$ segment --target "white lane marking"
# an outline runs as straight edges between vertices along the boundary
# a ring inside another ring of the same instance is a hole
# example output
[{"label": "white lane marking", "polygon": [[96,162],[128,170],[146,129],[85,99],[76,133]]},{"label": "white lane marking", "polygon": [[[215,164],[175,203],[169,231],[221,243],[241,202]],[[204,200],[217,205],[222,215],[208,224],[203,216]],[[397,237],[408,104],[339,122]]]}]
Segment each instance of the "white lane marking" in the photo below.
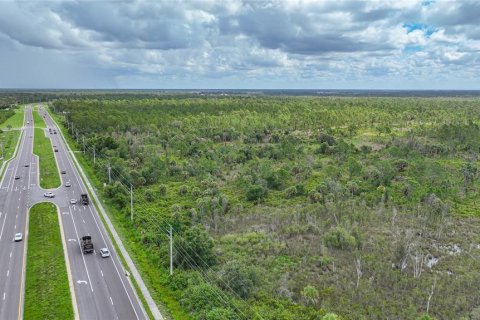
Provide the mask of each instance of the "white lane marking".
[{"label": "white lane marking", "polygon": [[15,224],[14,229],[16,229],[16,225]]},{"label": "white lane marking", "polygon": [[9,270],[7,270],[7,277],[9,277]]},{"label": "white lane marking", "polygon": [[4,228],[7,215],[8,214],[5,214],[4,219],[3,226],[2,224],[2,229],[0,233],[0,241],[3,235],[3,232]]},{"label": "white lane marking", "polygon": [[6,296],[6,295],[5,291],[3,295],[3,300],[5,300]]},{"label": "white lane marking", "polygon": [[87,281],[83,280],[79,280],[78,279],[77,284],[87,284]]},{"label": "white lane marking", "polygon": [[110,300],[112,305],[113,305],[113,301],[110,295]]},{"label": "white lane marking", "polygon": [[[119,271],[116,263],[114,257],[111,258],[113,259],[109,259],[113,264],[116,271],[121,282],[125,292],[134,312],[137,319],[139,319],[139,316],[128,291],[127,288]],[[94,220],[98,230],[104,242],[105,246],[109,247],[108,246],[104,236],[102,230],[99,225],[93,211],[91,207],[89,205],[89,209],[92,216]],[[103,225],[101,227],[105,228]]]},{"label": "white lane marking", "polygon": [[86,223],[84,219],[82,219],[83,223],[85,224]]},{"label": "white lane marking", "polygon": [[102,277],[104,277],[103,271],[100,269]]},{"label": "white lane marking", "polygon": [[[83,251],[81,246],[79,242],[78,244],[81,251],[82,257],[84,264],[87,275],[88,280],[91,288],[92,293],[93,291],[93,286],[92,286],[88,270],[85,259]],[[70,215],[72,219],[73,224],[77,238],[79,238],[79,237],[75,222],[73,218],[73,215],[70,214]]]},{"label": "white lane marking", "polygon": [[10,259],[12,256],[12,250],[10,253]]},{"label": "white lane marking", "polygon": [[68,239],[69,242],[75,242],[78,240],[74,239]]},{"label": "white lane marking", "polygon": [[69,212],[62,212],[63,215],[69,215]]},{"label": "white lane marking", "polygon": [[17,220],[18,216],[18,212],[15,217]]}]

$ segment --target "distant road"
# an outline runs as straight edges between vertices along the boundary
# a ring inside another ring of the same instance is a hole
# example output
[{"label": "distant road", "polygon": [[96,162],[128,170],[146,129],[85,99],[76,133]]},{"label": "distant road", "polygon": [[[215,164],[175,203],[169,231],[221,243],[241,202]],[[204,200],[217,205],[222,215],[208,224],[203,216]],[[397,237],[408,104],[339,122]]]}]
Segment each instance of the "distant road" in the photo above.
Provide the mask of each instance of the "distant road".
[{"label": "distant road", "polygon": [[[123,319],[127,320],[140,319],[146,319],[146,315],[140,302],[133,289],[129,279],[120,262],[114,247],[93,204],[86,206],[81,204],[80,195],[87,192],[86,188],[77,171],[56,126],[48,113],[40,108],[40,113],[47,125],[46,134],[52,139],[52,143],[59,151],[54,153],[60,171],[64,170],[66,174],[61,174],[62,186],[54,191],[56,197],[52,199],[60,209],[64,234],[67,244],[68,257],[73,280],[80,319],[90,320],[97,319]],[[85,235],[91,235],[95,250],[94,254],[82,254],[79,239]],[[111,251],[111,258],[102,258],[99,253],[99,249],[106,247]],[[33,196],[33,202],[43,201],[43,190],[38,189]],[[70,199],[76,199],[78,204],[70,204]],[[65,182],[70,182],[72,187],[65,187]],[[52,128],[52,134],[48,133],[48,128]],[[53,130],[57,130],[57,134],[53,134]]]},{"label": "distant road", "polygon": [[[45,190],[38,186],[38,158],[33,155],[33,122],[32,111],[29,106],[25,112],[25,124],[17,155],[8,165],[0,185],[0,319],[23,319],[23,313],[25,246],[28,235],[26,224],[29,207],[40,201],[52,201],[59,207],[68,256],[71,275],[80,319],[91,320],[115,319],[130,320],[147,318],[142,306],[137,297],[100,219],[93,205],[84,206],[80,204],[80,194],[86,193],[86,189],[59,134],[48,134],[48,128],[54,128],[58,131],[49,115],[44,110],[39,111],[47,124],[45,135],[51,138],[58,151],[54,153],[59,170],[65,170],[66,174],[60,174],[63,186],[49,190],[55,193],[55,198],[51,199],[43,197]],[[83,255],[78,239],[85,235],[91,235],[96,253]],[[107,247],[111,253],[111,258],[102,258],[99,253],[99,248]],[[20,231],[23,235],[23,242],[13,242],[14,235]],[[79,204],[70,204],[70,199],[76,199]],[[64,187],[67,181],[71,183],[71,187]]]}]

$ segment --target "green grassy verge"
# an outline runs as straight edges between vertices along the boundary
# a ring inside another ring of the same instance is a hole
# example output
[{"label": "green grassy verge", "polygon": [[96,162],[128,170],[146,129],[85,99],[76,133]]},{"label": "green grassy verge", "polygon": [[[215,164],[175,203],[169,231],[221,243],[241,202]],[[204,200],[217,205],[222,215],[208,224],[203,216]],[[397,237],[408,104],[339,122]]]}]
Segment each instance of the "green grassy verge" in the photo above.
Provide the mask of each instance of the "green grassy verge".
[{"label": "green grassy verge", "polygon": [[[134,262],[145,284],[148,288],[152,297],[161,311],[163,316],[168,319],[183,320],[191,319],[191,317],[186,313],[173,293],[167,286],[168,274],[160,271],[157,265],[153,265],[147,254],[132,231],[129,228],[129,222],[124,217],[108,200],[104,198],[101,192],[97,192],[107,213],[130,256]],[[98,180],[90,163],[84,158],[82,153],[75,153],[76,157],[95,190],[102,190],[103,184]],[[71,149],[75,151],[75,143],[61,123],[60,117],[48,110],[49,114],[57,121],[64,136]],[[133,277],[131,279],[148,314],[153,319],[152,315]],[[123,265],[127,267],[123,258],[120,254]],[[120,253],[118,248],[116,252]]]},{"label": "green grassy verge", "polygon": [[46,128],[46,125],[44,121],[40,115],[38,110],[34,110],[33,112],[33,116],[34,124],[36,128]]},{"label": "green grassy verge", "polygon": [[9,126],[12,128],[19,128],[23,127],[24,115],[24,110],[25,109],[21,108],[19,109],[15,109],[15,114],[0,125],[0,129],[4,130],[9,128]]},{"label": "green grassy verge", "polygon": [[3,156],[3,157],[0,161],[0,167],[3,163],[3,162],[11,158],[12,157],[15,150],[16,144],[20,136],[20,131],[16,130],[14,131],[7,131],[0,133],[0,143],[2,146],[2,148],[0,148],[0,153],[1,151],[0,157]]},{"label": "green grassy verge", "polygon": [[56,206],[50,203],[40,203],[33,206],[30,211],[27,263],[26,267],[24,319],[57,319],[61,320],[68,319],[73,319],[73,310],[62,246]]},{"label": "green grassy verge", "polygon": [[51,140],[45,136],[44,129],[39,128],[35,128],[34,141],[34,147],[33,151],[39,158],[40,184],[41,187],[46,189],[55,188],[60,186],[60,178],[58,172],[57,165],[54,157],[54,153],[51,144]]}]

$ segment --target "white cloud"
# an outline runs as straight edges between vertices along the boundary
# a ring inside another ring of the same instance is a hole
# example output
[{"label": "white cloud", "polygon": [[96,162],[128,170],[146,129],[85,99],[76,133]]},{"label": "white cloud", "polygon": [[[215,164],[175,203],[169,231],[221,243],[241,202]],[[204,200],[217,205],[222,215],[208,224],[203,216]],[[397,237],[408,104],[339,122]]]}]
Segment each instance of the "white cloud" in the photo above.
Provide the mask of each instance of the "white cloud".
[{"label": "white cloud", "polygon": [[[6,66],[37,60],[40,55],[46,70],[57,69],[58,83],[68,86],[95,86],[156,87],[182,86],[195,87],[229,86],[238,87],[283,85],[315,87],[365,87],[377,85],[397,85],[404,78],[406,84],[432,84],[437,77],[461,79],[450,82],[451,86],[471,86],[478,78],[478,71],[472,71],[472,67],[480,64],[480,28],[477,24],[480,5],[473,1],[451,2],[438,1],[424,7],[421,1],[320,1],[298,0],[272,1],[170,1],[142,0],[123,2],[89,2],[72,0],[55,2],[0,2],[0,45],[3,59],[0,63],[0,82],[4,86],[19,86],[11,83],[13,69]],[[47,73],[43,77],[27,76],[29,71],[24,69],[27,80],[21,82],[24,86],[41,87],[45,77],[52,77]],[[83,64],[85,71],[82,77],[71,77]],[[417,26],[408,30],[404,25]],[[37,72],[44,69],[31,68]]]}]

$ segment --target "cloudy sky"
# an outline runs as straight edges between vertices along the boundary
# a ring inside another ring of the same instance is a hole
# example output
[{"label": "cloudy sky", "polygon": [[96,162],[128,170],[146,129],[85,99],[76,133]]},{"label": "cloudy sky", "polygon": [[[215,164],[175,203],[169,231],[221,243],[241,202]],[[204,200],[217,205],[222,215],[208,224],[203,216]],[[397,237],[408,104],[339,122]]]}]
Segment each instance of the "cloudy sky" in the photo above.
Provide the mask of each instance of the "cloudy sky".
[{"label": "cloudy sky", "polygon": [[425,89],[480,89],[480,1],[413,1],[401,0],[368,2],[358,1],[312,1],[306,0],[272,1],[211,0],[193,1],[128,0],[122,1],[25,1],[1,0],[0,5],[0,87],[13,88],[332,88]]}]

